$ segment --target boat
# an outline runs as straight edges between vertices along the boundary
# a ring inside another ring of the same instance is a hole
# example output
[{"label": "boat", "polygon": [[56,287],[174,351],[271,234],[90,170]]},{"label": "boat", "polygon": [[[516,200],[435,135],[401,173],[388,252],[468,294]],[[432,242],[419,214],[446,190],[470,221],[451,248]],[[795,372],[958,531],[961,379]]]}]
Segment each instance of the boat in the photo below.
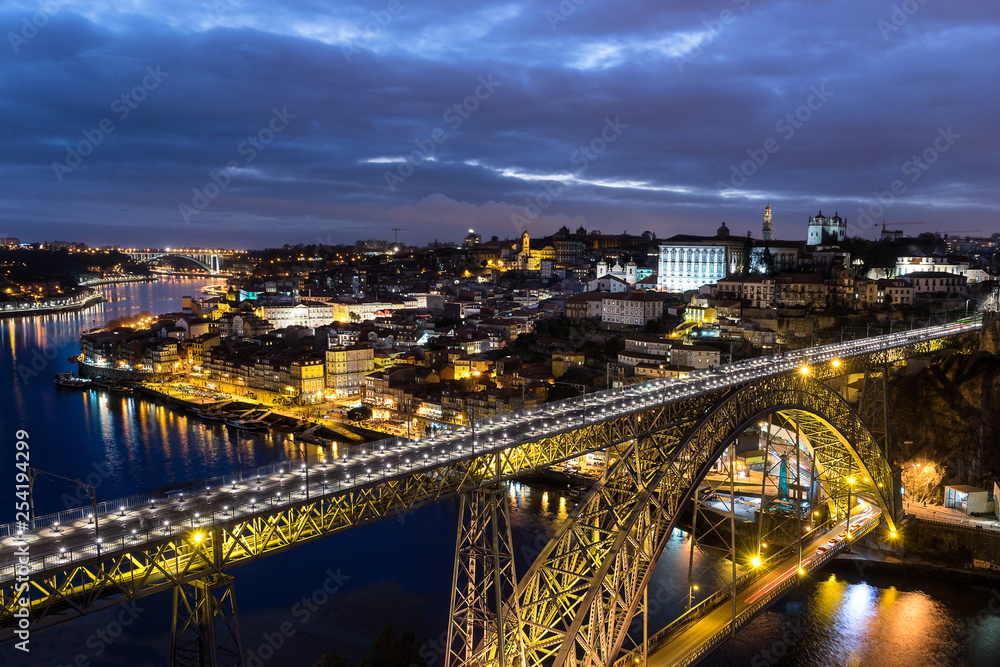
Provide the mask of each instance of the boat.
[{"label": "boat", "polygon": [[203,410],[193,409],[192,412],[202,419],[207,421],[224,422],[228,419],[228,415],[224,412],[220,410]]},{"label": "boat", "polygon": [[57,387],[72,388],[76,389],[89,387],[93,385],[93,383],[90,379],[77,377],[70,373],[61,373],[55,375],[55,383]]},{"label": "boat", "polygon": [[255,431],[257,432],[269,430],[267,424],[262,421],[254,419],[230,419],[226,421],[227,426],[240,430],[249,431]]}]

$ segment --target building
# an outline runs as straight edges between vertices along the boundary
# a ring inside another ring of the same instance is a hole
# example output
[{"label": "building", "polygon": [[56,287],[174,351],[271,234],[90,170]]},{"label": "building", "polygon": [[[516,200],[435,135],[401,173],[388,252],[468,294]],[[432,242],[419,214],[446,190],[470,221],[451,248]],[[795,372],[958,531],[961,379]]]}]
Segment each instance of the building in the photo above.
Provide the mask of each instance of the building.
[{"label": "building", "polygon": [[965,294],[967,286],[967,278],[962,275],[937,271],[921,271],[905,274],[902,279],[912,286],[914,298],[942,296],[952,294]]},{"label": "building", "polygon": [[275,329],[281,329],[290,326],[302,326],[312,328],[330,324],[334,319],[334,309],[333,304],[316,301],[304,300],[294,305],[279,305],[275,306],[265,305],[257,309],[256,314],[271,323]]},{"label": "building", "polygon": [[[638,353],[652,355],[659,357],[663,360],[669,359],[670,350],[674,343],[668,339],[654,335],[646,335],[636,334],[624,337],[624,348],[623,353]],[[618,358],[621,359],[621,351]]]},{"label": "building", "polygon": [[914,301],[914,289],[909,283],[904,280],[898,279],[881,279],[870,283],[876,287],[875,299],[879,303],[895,305],[912,305]]},{"label": "building", "polygon": [[768,241],[772,240],[772,231],[773,233],[771,206],[770,208],[769,202],[766,206],[765,211],[762,228],[762,238],[764,241]]},{"label": "building", "polygon": [[847,222],[845,218],[841,218],[837,212],[832,218],[824,217],[821,209],[817,215],[809,218],[807,238],[807,245],[815,246],[841,243],[846,240],[847,232]]},{"label": "building", "polygon": [[988,503],[988,491],[969,485],[945,485],[944,507],[959,510],[969,515],[985,513],[989,510]]},{"label": "building", "polygon": [[663,314],[663,301],[655,295],[645,291],[638,291],[619,295],[606,295],[602,302],[602,323],[640,327],[651,321],[657,321]]},{"label": "building", "polygon": [[326,372],[326,386],[327,394],[333,393],[337,398],[355,397],[361,394],[365,376],[374,372],[374,350],[370,345],[358,344],[357,345],[339,346],[328,349],[325,354]]},{"label": "building", "polygon": [[571,323],[578,324],[584,319],[589,318],[598,318],[602,316],[603,300],[607,294],[600,292],[586,292],[568,297],[564,302],[564,314]]},{"label": "building", "polygon": [[557,379],[561,377],[572,368],[582,367],[586,361],[585,355],[581,353],[562,352],[552,353],[551,359],[552,361],[552,370],[553,376]]},{"label": "building", "polygon": [[633,261],[628,262],[623,268],[617,261],[611,268],[606,261],[602,261],[597,264],[596,275],[597,279],[610,275],[623,281],[629,285],[634,287],[638,279],[638,269],[637,264]]},{"label": "building", "polygon": [[775,292],[775,278],[759,275],[754,276],[731,278],[719,281],[716,287],[716,296],[720,299],[740,299],[750,308],[768,308],[774,304]]},{"label": "building", "polygon": [[783,307],[798,307],[825,306],[830,296],[830,287],[820,274],[793,274],[778,276],[775,280],[774,306]]},{"label": "building", "polygon": [[719,228],[715,236],[675,235],[660,244],[658,271],[658,289],[662,291],[676,291],[696,290],[707,284],[714,284],[732,274],[738,273],[743,262],[744,240],[736,237],[731,237],[728,228],[724,222]]},{"label": "building", "polygon": [[274,329],[270,322],[250,312],[232,312],[223,314],[217,319],[218,333],[224,338],[234,337],[243,338],[255,338]]},{"label": "building", "polygon": [[696,369],[702,369],[710,367],[719,367],[722,353],[717,349],[703,345],[676,345],[671,348],[670,353],[670,365],[689,366]]}]

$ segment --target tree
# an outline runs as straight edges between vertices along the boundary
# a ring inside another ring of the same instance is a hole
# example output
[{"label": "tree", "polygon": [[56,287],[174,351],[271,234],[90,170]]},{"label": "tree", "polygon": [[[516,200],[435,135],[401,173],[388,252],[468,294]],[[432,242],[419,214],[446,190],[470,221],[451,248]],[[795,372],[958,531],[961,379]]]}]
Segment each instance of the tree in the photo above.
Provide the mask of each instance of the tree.
[{"label": "tree", "polygon": [[361,662],[359,667],[410,667],[415,664],[422,664],[425,660],[420,654],[420,648],[412,631],[402,633],[399,637],[395,637],[392,625],[385,627],[373,643],[369,657]]},{"label": "tree", "polygon": [[[356,667],[410,667],[425,663],[424,657],[420,653],[420,648],[413,632],[406,632],[396,637],[391,625],[385,627],[374,640],[368,657],[358,663]],[[334,653],[323,653],[313,667],[355,667],[354,663]]]},{"label": "tree", "polygon": [[352,421],[364,421],[370,419],[373,414],[371,409],[365,406],[353,408],[347,412],[348,419]]},{"label": "tree", "polygon": [[740,266],[740,273],[745,276],[750,275],[752,268],[752,258],[754,243],[753,239],[749,231],[748,231],[743,244],[743,254]]},{"label": "tree", "polygon": [[323,653],[313,667],[354,667],[353,663],[345,658],[334,652],[335,653]]}]

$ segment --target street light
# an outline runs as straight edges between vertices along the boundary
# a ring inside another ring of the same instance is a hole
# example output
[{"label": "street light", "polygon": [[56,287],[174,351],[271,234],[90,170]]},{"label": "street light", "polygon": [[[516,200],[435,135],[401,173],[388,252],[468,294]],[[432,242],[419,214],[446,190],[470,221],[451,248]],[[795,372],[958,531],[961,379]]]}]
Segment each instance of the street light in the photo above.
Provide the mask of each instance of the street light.
[{"label": "street light", "polygon": [[694,584],[689,586],[688,597],[688,610],[690,610],[692,606],[693,598],[693,592],[699,590],[698,584]]}]

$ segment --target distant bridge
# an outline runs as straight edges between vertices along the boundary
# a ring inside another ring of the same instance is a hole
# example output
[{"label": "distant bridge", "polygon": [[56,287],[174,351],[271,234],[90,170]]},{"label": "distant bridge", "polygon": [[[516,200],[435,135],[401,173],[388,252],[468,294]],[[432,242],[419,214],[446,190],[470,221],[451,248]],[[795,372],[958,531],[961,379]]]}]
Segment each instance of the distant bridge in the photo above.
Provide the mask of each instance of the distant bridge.
[{"label": "distant bridge", "polygon": [[173,250],[169,249],[159,250],[145,249],[147,250],[129,250],[124,253],[133,260],[140,263],[148,263],[164,257],[178,257],[194,262],[212,274],[217,274],[221,272],[222,256],[217,252],[208,250],[190,249],[181,249]]}]

